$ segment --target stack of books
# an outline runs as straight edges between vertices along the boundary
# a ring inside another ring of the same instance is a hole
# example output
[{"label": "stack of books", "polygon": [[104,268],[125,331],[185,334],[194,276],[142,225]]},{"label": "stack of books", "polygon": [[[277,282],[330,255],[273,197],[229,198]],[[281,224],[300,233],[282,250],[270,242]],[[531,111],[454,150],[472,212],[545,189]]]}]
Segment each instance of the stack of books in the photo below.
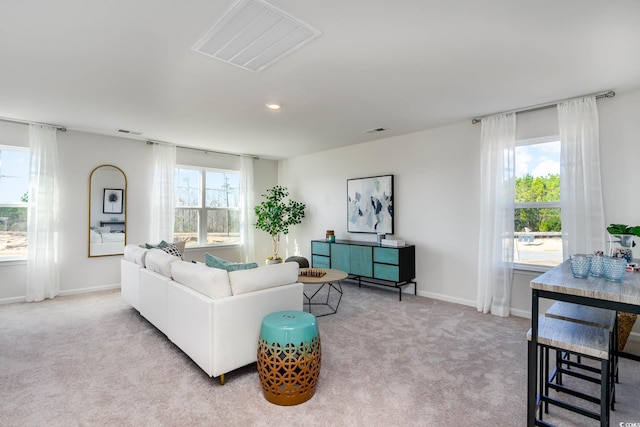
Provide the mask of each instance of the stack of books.
[{"label": "stack of books", "polygon": [[397,247],[405,246],[406,244],[407,243],[403,240],[391,239],[383,239],[382,238],[381,243],[382,246]]}]

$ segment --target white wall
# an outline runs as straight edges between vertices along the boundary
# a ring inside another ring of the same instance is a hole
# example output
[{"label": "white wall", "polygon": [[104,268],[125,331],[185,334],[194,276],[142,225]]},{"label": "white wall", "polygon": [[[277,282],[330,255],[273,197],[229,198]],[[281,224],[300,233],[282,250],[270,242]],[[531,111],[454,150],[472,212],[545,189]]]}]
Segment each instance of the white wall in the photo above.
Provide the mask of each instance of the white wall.
[{"label": "white wall", "polygon": [[[300,226],[295,227],[288,243],[288,250],[310,257],[310,240],[324,238],[326,229],[335,229],[338,239],[374,240],[374,236],[346,233],[346,179],[394,173],[394,196],[396,236],[416,245],[418,294],[475,306],[477,267],[480,187],[479,183],[480,125],[471,125],[470,121],[455,125],[338,149],[282,161],[279,170],[279,183],[289,188],[297,200],[308,203],[307,217]],[[640,180],[640,119],[640,89],[618,94],[615,98],[599,100],[601,163],[606,223],[640,224],[640,200],[636,189]],[[517,115],[517,138],[522,139],[559,134],[556,108]],[[530,281],[540,273],[516,272],[512,292],[512,314],[528,316],[530,312]],[[640,257],[640,249],[636,249],[636,257]]]},{"label": "white wall", "polygon": [[[88,258],[89,198],[89,176],[94,168],[103,164],[113,164],[123,170],[127,178],[127,243],[143,243],[148,241],[152,171],[152,147],[141,141],[80,132],[69,131],[57,133],[60,164],[61,210],[60,238],[61,250],[61,293],[66,294],[119,287],[120,277],[119,263],[121,256],[113,256]],[[26,262],[0,262],[0,302],[24,301],[26,281]],[[256,187],[261,191],[277,183],[277,163],[269,160],[254,160]],[[0,122],[0,144],[28,146],[28,126]],[[229,260],[241,260],[237,246],[223,249],[191,250],[187,251],[185,258],[203,261],[204,253],[208,251]],[[194,152],[203,166],[237,168],[237,157],[229,156],[204,155],[200,152]],[[178,150],[178,161],[189,161],[191,157],[182,150]]]},{"label": "white wall", "polygon": [[389,174],[394,174],[394,191],[395,235],[416,246],[416,275],[419,294],[461,303],[475,305],[475,294],[478,251],[477,240],[479,221],[478,214],[479,199],[478,182],[480,149],[479,145],[480,127],[470,122],[333,150],[313,155],[300,157],[280,162],[279,183],[288,187],[294,198],[307,204],[307,216],[301,225],[294,228],[289,241],[289,250],[310,258],[310,239],[324,239],[326,229],[334,229],[338,239],[375,241],[375,235],[346,233],[346,179]]}]

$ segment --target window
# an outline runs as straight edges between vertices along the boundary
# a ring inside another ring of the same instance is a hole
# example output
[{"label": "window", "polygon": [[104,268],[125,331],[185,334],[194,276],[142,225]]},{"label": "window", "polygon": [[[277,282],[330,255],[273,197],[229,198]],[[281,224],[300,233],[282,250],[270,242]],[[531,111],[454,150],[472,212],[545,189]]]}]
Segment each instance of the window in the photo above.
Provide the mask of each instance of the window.
[{"label": "window", "polygon": [[560,196],[560,150],[561,144],[558,137],[518,141],[515,152],[516,175],[515,194],[515,242],[514,263],[541,266],[555,266],[562,262],[562,246]]},{"label": "window", "polygon": [[223,245],[240,244],[239,217],[239,198],[240,174],[236,172],[186,166],[176,167],[175,186],[176,208],[175,216],[174,240],[186,240],[186,246]]},{"label": "window", "polygon": [[27,255],[27,211],[29,176],[29,150],[24,148],[0,146],[0,260],[19,259],[25,259]]}]

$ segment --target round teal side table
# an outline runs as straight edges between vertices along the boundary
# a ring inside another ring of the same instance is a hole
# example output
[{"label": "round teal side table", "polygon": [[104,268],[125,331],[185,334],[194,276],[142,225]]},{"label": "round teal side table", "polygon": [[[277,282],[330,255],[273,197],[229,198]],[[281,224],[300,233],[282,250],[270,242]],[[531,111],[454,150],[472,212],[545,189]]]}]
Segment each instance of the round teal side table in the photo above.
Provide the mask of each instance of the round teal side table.
[{"label": "round teal side table", "polygon": [[319,334],[315,316],[309,313],[301,311],[280,311],[268,315],[263,318],[260,333],[257,360],[257,367],[265,398],[272,403],[280,405],[294,405],[302,403],[308,400],[314,395],[320,371],[321,359],[321,350]]}]

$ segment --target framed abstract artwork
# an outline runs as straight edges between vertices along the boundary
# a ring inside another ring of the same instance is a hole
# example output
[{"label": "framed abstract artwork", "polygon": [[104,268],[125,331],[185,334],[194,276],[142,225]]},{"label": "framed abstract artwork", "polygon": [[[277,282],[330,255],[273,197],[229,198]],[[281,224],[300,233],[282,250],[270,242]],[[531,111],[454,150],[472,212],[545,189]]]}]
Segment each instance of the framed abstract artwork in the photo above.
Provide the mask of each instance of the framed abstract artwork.
[{"label": "framed abstract artwork", "polygon": [[394,234],[393,189],[393,175],[385,175],[371,177],[352,179],[347,179],[347,198],[348,232]]},{"label": "framed abstract artwork", "polygon": [[103,213],[108,214],[123,214],[123,189],[116,189],[104,188],[103,209]]}]

